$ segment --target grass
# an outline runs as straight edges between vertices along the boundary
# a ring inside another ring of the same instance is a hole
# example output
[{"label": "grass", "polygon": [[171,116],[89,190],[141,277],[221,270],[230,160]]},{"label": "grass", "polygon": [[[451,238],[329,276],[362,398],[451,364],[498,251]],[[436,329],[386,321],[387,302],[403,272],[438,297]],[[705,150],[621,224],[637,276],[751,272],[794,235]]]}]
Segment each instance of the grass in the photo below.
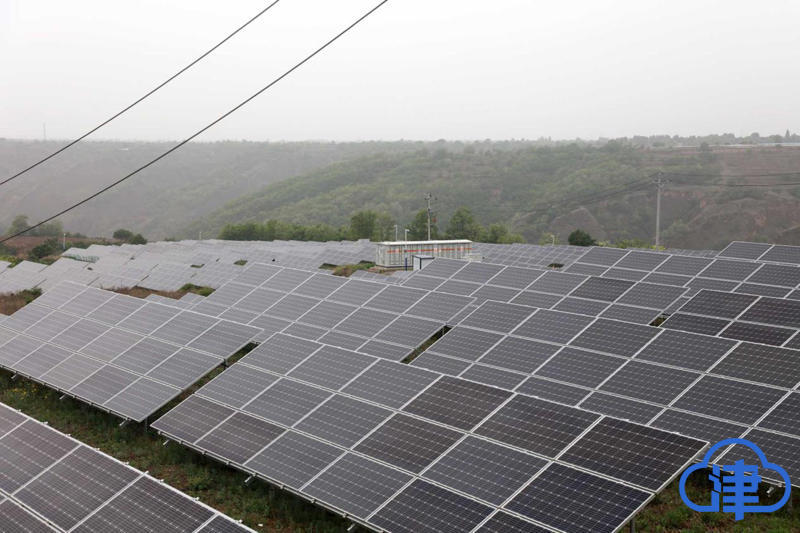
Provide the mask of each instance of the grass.
[{"label": "grass", "polygon": [[[795,533],[800,531],[800,496],[795,492],[792,497],[793,501],[791,507],[787,506],[771,514],[746,514],[743,520],[736,522],[731,513],[702,513],[694,512],[684,505],[679,493],[677,480],[659,494],[635,519],[636,530],[644,532],[669,533],[675,532],[688,533],[716,532],[753,533],[757,532],[770,533]],[[687,495],[695,502],[702,505],[709,503],[710,483],[708,479],[708,470],[700,470],[690,476],[686,486]],[[766,486],[762,485],[760,489],[760,503],[767,504],[776,502],[783,494],[781,489],[777,489],[775,494],[767,497]]]},{"label": "grass", "polygon": [[352,275],[355,271],[362,270],[368,270],[375,267],[375,263],[371,262],[363,261],[356,264],[334,265],[325,263],[325,264],[320,265],[320,268],[334,271],[333,275],[348,277]]},{"label": "grass", "polygon": [[193,285],[194,284],[187,283],[179,290],[185,293],[192,293],[197,294],[201,296],[206,297],[213,293],[215,289],[210,287]]},{"label": "grass", "polygon": [[0,294],[0,314],[6,315],[10,315],[34,300],[43,293],[41,289],[35,288],[9,294]]},{"label": "grass", "polygon": [[[245,485],[246,474],[207,458],[175,443],[163,446],[164,439],[142,424],[130,424],[120,428],[120,418],[102,412],[70,398],[60,400],[57,392],[24,379],[12,380],[10,372],[0,371],[0,402],[16,408],[38,420],[47,422],[50,426],[137,468],[142,470],[236,519],[240,519],[247,525],[257,531],[311,533],[343,532],[348,525],[345,520],[298,497],[257,480]],[[155,419],[177,404],[177,400],[156,414]]]}]

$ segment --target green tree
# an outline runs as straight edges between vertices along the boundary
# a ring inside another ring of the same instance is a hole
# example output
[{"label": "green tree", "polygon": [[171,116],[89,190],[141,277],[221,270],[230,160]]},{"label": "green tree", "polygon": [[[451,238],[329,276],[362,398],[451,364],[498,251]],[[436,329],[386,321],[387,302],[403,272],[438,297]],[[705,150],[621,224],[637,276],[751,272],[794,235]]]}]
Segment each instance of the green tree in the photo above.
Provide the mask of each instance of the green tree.
[{"label": "green tree", "polygon": [[394,232],[395,221],[388,213],[380,213],[376,218],[375,225],[372,237],[372,241],[384,241],[393,240],[395,235]]},{"label": "green tree", "polygon": [[46,241],[36,246],[31,250],[30,254],[30,259],[35,261],[40,260],[50,255],[57,253],[59,246],[57,239],[49,239]]},{"label": "green tree", "polygon": [[359,239],[371,239],[375,233],[376,227],[376,222],[379,214],[371,210],[364,210],[356,213],[350,218],[350,227],[351,235],[354,240]]},{"label": "green tree", "polygon": [[63,235],[64,231],[62,223],[58,220],[54,220],[37,227],[30,232],[29,231],[30,235],[38,236],[59,237]]},{"label": "green tree", "polygon": [[17,215],[13,220],[7,234],[15,234],[26,230],[30,228],[27,215]]},{"label": "green tree", "polygon": [[140,234],[135,234],[134,236],[130,238],[129,243],[132,244],[147,244],[147,240]]},{"label": "green tree", "polygon": [[[427,240],[427,212],[425,209],[421,209],[415,216],[411,223],[408,225],[407,229],[409,229],[409,239],[414,240]],[[432,220],[431,227],[431,239],[438,239],[439,237],[438,228]]]},{"label": "green tree", "polygon": [[453,213],[446,230],[446,238],[451,239],[469,239],[477,242],[481,237],[483,230],[482,226],[475,220],[470,210],[466,206],[461,206]]},{"label": "green tree", "polygon": [[577,229],[568,235],[568,242],[570,245],[581,246],[592,246],[596,244],[596,242],[589,233],[580,229]]},{"label": "green tree", "polygon": [[518,243],[522,243],[526,242],[523,236],[519,234],[510,232],[509,228],[506,225],[497,223],[498,224],[491,224],[488,228],[486,232],[485,242],[505,244]]},{"label": "green tree", "polygon": [[124,241],[128,241],[135,235],[132,231],[125,229],[119,229],[113,232],[113,238]]}]

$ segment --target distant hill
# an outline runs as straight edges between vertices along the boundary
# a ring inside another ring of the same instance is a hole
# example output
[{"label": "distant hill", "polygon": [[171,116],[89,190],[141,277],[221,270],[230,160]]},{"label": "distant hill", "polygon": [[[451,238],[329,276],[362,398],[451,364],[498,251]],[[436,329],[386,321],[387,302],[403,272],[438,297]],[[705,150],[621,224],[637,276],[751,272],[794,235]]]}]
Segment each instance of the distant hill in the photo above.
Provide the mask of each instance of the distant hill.
[{"label": "distant hill", "polygon": [[450,214],[460,205],[468,206],[483,225],[502,221],[534,243],[546,232],[555,232],[564,241],[568,233],[579,226],[602,240],[639,239],[652,241],[655,222],[655,187],[648,182],[660,170],[670,179],[662,200],[662,238],[669,247],[718,248],[736,238],[800,244],[800,186],[767,188],[735,187],[740,184],[800,182],[800,175],[766,177],[765,173],[800,172],[800,147],[737,147],[649,149],[613,141],[603,146],[571,144],[545,147],[521,146],[500,150],[487,143],[459,147],[429,145],[411,152],[374,154],[337,163],[267,187],[234,200],[182,229],[179,235],[216,234],[225,224],[272,219],[301,223],[346,224],[353,212],[366,208],[389,213],[401,223],[407,223],[423,205],[423,195],[428,191],[438,198],[435,204],[440,227],[445,226]]},{"label": "distant hill", "polygon": [[[95,236],[108,236],[120,226],[144,234],[151,239],[171,236],[179,228],[242,195],[257,191],[270,184],[345,160],[376,153],[394,153],[418,149],[421,143],[403,142],[387,143],[379,142],[345,143],[316,142],[288,143],[216,142],[212,143],[190,143],[124,183],[61,219],[68,230]],[[145,163],[175,143],[118,142],[82,142],[48,162],[0,188],[0,232],[6,229],[15,215],[27,214],[33,223],[91,194]],[[61,141],[25,141],[0,139],[0,181],[64,145]]]}]

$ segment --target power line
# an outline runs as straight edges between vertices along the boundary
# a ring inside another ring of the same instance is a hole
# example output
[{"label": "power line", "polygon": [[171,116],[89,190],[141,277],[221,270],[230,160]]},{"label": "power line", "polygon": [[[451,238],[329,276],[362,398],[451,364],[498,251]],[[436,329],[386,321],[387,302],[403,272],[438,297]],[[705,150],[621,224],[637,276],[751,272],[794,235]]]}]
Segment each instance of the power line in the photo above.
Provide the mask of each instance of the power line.
[{"label": "power line", "polygon": [[800,175],[800,171],[775,172],[773,173],[759,173],[737,174],[716,174],[694,173],[679,173],[666,171],[662,171],[664,175],[679,177],[690,177],[733,178],[777,177],[794,176]]},{"label": "power line", "polygon": [[0,243],[4,243],[13,238],[28,232],[74,209],[95,198],[152,165],[183,146],[247,104],[299,68],[347,33],[390,0],[383,0],[376,5],[332,38],[271,82],[193,134],[140,167],[93,194],[76,203],[24,230],[3,238]]},{"label": "power line", "polygon": [[619,184],[611,188],[586,194],[575,195],[570,197],[563,198],[557,202],[551,202],[534,209],[528,212],[528,216],[545,213],[553,208],[562,207],[573,203],[590,204],[604,200],[619,194],[641,190],[652,185],[651,176],[646,177],[648,178],[634,180],[630,182]]},{"label": "power line", "polygon": [[[5,179],[0,182],[0,186],[9,182],[19,177],[66,150],[100,129],[125,113],[171,82],[210,54],[276,5],[281,0],[274,0],[274,1],[212,47],[154,88],[123,109],[77,138],[62,147],[24,169]],[[46,129],[44,135],[46,141]]]}]

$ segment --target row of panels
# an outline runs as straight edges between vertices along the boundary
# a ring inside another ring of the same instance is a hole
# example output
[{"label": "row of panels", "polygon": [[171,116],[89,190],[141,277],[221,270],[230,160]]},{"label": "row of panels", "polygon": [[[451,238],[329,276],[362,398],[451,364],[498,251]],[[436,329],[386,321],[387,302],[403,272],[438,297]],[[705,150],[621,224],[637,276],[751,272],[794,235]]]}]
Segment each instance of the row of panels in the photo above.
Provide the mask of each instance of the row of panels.
[{"label": "row of panels", "polygon": [[150,531],[169,533],[246,533],[252,530],[143,473],[81,443],[0,403],[0,529],[5,531],[105,533],[112,530],[120,533]]},{"label": "row of panels", "polygon": [[[278,333],[152,425],[158,432],[324,504],[371,526],[392,531],[437,531],[457,523],[457,530],[493,531],[497,520],[532,520],[542,527],[575,531],[614,531],[704,447],[703,442],[545,401],[385,360],[360,360],[359,355]],[[568,504],[574,512],[564,513],[542,504],[545,497]],[[630,451],[614,461],[603,460],[613,449]],[[608,508],[612,495],[625,498]]]}]

